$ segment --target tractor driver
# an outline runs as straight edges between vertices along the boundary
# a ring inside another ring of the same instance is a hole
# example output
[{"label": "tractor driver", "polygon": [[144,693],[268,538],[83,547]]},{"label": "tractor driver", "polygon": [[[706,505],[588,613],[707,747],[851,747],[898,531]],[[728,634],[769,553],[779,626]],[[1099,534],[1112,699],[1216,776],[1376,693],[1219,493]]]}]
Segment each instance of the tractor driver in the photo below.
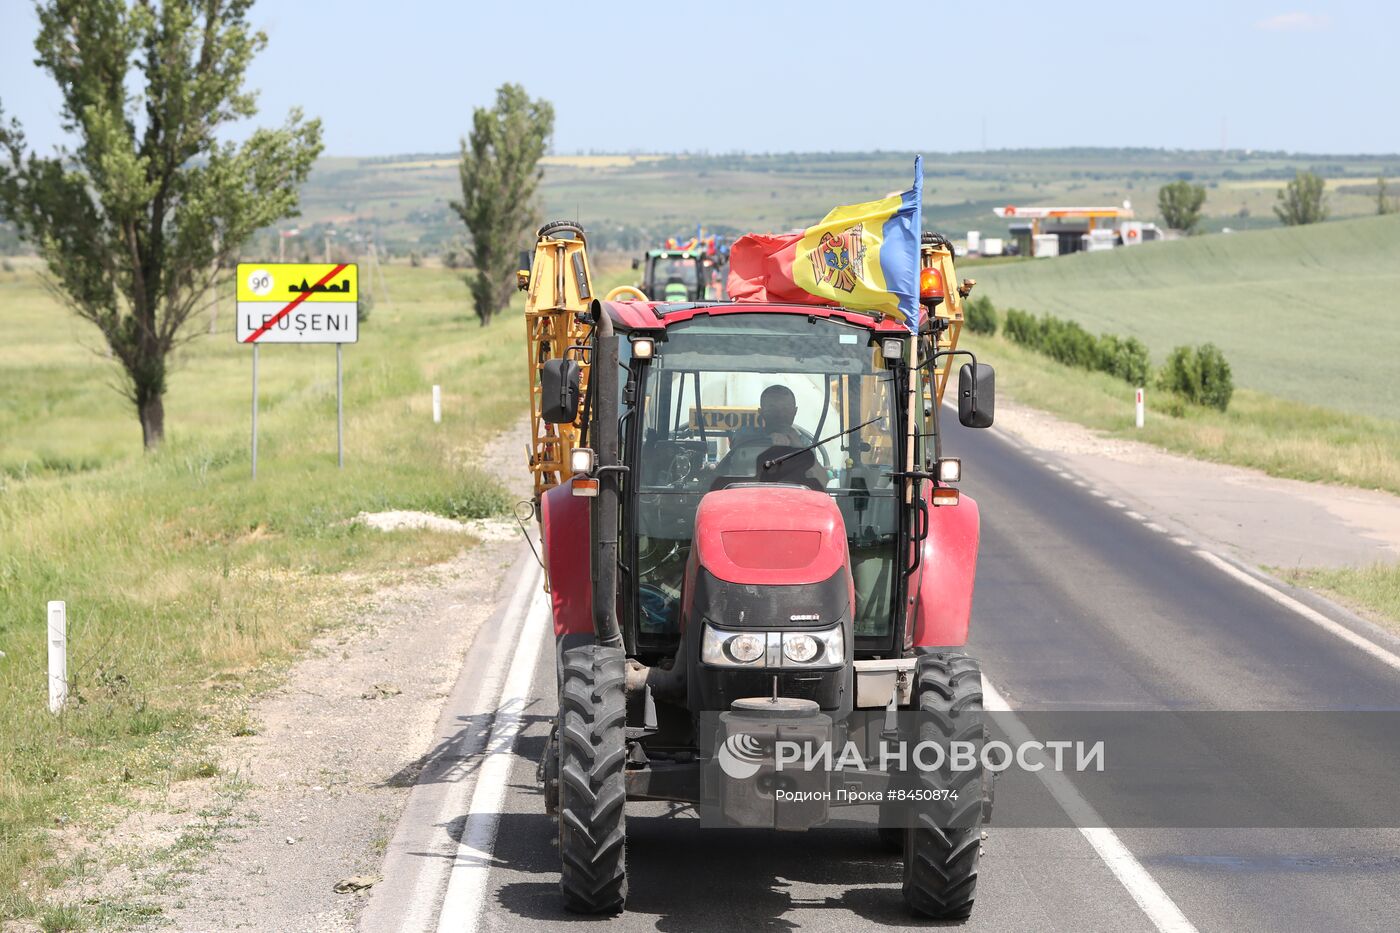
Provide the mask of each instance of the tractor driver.
[{"label": "tractor driver", "polygon": [[773,384],[764,389],[759,399],[759,426],[744,428],[737,432],[731,446],[751,445],[765,441],[772,445],[803,447],[813,442],[814,438],[794,425],[797,409],[796,397],[787,385]]},{"label": "tractor driver", "polygon": [[[774,446],[801,448],[812,444],[815,440],[812,435],[794,425],[797,409],[796,398],[791,389],[784,384],[773,384],[764,389],[759,399],[759,426],[738,429],[732,439],[730,450],[716,467],[715,473],[722,476],[735,473],[752,475],[754,457],[764,449]],[[826,472],[814,464],[808,473],[823,488],[827,480]]]}]

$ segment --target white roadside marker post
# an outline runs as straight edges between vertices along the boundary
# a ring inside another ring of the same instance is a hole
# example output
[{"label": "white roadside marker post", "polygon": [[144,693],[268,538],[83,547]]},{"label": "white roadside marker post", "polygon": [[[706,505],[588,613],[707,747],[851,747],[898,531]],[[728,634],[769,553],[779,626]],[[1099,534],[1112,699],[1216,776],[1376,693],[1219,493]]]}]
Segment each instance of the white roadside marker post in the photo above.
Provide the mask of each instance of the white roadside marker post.
[{"label": "white roadside marker post", "polygon": [[1140,429],[1144,426],[1144,389],[1140,387],[1136,389],[1135,412],[1135,421],[1136,427]]},{"label": "white roadside marker post", "polygon": [[441,423],[442,418],[441,389],[440,385],[432,385],[432,417],[433,423],[437,424]]},{"label": "white roadside marker post", "polygon": [[49,699],[49,712],[56,714],[60,712],[66,703],[68,694],[66,618],[66,603],[62,601],[48,601],[47,606]]}]

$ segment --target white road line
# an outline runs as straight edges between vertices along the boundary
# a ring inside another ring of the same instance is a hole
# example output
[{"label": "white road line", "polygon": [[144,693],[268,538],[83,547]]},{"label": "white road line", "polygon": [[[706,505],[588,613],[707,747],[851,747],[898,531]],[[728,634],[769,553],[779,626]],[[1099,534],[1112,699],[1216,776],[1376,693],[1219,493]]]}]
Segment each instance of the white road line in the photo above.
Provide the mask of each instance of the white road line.
[{"label": "white road line", "polygon": [[[1043,767],[1036,774],[1105,864],[1128,892],[1154,926],[1163,933],[1196,933],[1195,927],[1113,831],[1103,825],[1103,820],[1063,772]],[[1014,747],[1033,741],[1030,732],[1013,712],[1003,695],[983,676],[984,707],[994,714]]]},{"label": "white road line", "polygon": [[[535,594],[541,590],[541,570],[532,563],[520,575],[501,618],[501,625],[508,630],[497,633],[486,675],[482,679],[471,709],[474,715],[499,708],[510,652],[516,647],[513,635],[525,621],[527,611]],[[423,861],[414,881],[404,914],[400,919],[397,929],[403,933],[425,933],[435,929],[433,913],[445,886],[449,883],[452,864],[445,858],[430,858]],[[453,767],[451,773],[441,778],[449,787],[442,797],[432,825],[446,826],[461,817],[468,809],[468,793],[474,786],[469,778],[476,759],[474,755]]]},{"label": "white road line", "polygon": [[1127,505],[1115,499],[1107,499],[1106,504],[1112,507],[1120,509],[1125,509]]},{"label": "white road line", "polygon": [[1326,631],[1346,641],[1396,670],[1400,670],[1400,657],[1317,611],[1234,566],[1209,551],[1198,549],[1196,554],[1232,577],[1317,625]]},{"label": "white road line", "polygon": [[1190,539],[1180,536],[1175,536],[1170,539],[1173,543],[1184,546],[1191,547],[1195,545]]},{"label": "white road line", "polygon": [[536,663],[549,616],[546,594],[537,585],[521,628],[487,745],[479,757],[476,782],[439,916],[438,933],[475,933],[485,901],[493,849],[512,768],[515,764],[514,747],[516,738],[523,727],[525,709],[529,701]]},{"label": "white road line", "polygon": [[1144,521],[1144,527],[1154,532],[1163,534],[1167,534],[1167,529],[1157,523],[1149,521]]},{"label": "white road line", "polygon": [[1090,491],[1091,495],[1102,499],[1107,498],[1107,494],[1100,490],[1095,488],[1091,488]]},{"label": "white road line", "polygon": [[1137,521],[1144,522],[1148,519],[1142,514],[1133,510],[1127,510],[1125,513],[1126,516]]},{"label": "white road line", "polygon": [[1081,479],[1074,479],[1073,484],[1081,488],[1088,488],[1088,483]]}]

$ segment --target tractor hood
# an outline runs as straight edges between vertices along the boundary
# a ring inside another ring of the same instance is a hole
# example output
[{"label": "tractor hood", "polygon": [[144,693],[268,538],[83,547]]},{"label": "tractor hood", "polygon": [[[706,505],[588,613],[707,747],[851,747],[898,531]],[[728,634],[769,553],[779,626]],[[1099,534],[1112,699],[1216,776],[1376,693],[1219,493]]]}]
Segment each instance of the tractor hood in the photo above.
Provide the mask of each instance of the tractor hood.
[{"label": "tractor hood", "polygon": [[853,619],[854,591],[849,564],[845,526],[839,508],[828,495],[806,488],[765,483],[732,487],[707,494],[698,506],[684,623],[703,621],[726,628],[818,628]]},{"label": "tractor hood", "polygon": [[701,567],[720,580],[728,583],[758,585],[784,585],[817,583],[829,579],[845,564],[847,554],[846,531],[840,510],[828,495],[807,488],[758,483],[722,489],[704,496],[698,509],[695,528],[695,550]]}]

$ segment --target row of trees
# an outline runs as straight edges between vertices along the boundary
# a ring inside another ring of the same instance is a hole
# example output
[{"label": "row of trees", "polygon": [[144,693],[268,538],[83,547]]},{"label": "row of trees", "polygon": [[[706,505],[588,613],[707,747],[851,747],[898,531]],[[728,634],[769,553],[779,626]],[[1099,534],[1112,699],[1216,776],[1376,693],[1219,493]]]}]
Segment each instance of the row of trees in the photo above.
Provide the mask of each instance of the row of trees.
[{"label": "row of trees", "polygon": [[[121,0],[51,0],[37,4],[36,62],[61,89],[61,124],[77,143],[46,157],[31,150],[19,121],[0,118],[0,213],[43,258],[56,291],[76,314],[97,327],[124,376],[123,389],[136,410],[146,449],[158,448],[165,434],[164,402],[171,353],[195,333],[186,326],[255,232],[298,214],[299,192],[322,148],[320,122],[293,110],[279,129],[258,128],[240,145],[218,139],[226,125],[256,115],[256,94],[244,88],[246,70],[267,39],[247,22],[252,0],[164,0],[159,4]],[[539,163],[553,134],[553,109],[547,102],[530,100],[521,86],[509,84],[498,90],[495,107],[476,109],[470,136],[462,141],[461,201],[452,204],[472,235],[471,295],[483,325],[509,301],[515,251],[538,220]]]}]

